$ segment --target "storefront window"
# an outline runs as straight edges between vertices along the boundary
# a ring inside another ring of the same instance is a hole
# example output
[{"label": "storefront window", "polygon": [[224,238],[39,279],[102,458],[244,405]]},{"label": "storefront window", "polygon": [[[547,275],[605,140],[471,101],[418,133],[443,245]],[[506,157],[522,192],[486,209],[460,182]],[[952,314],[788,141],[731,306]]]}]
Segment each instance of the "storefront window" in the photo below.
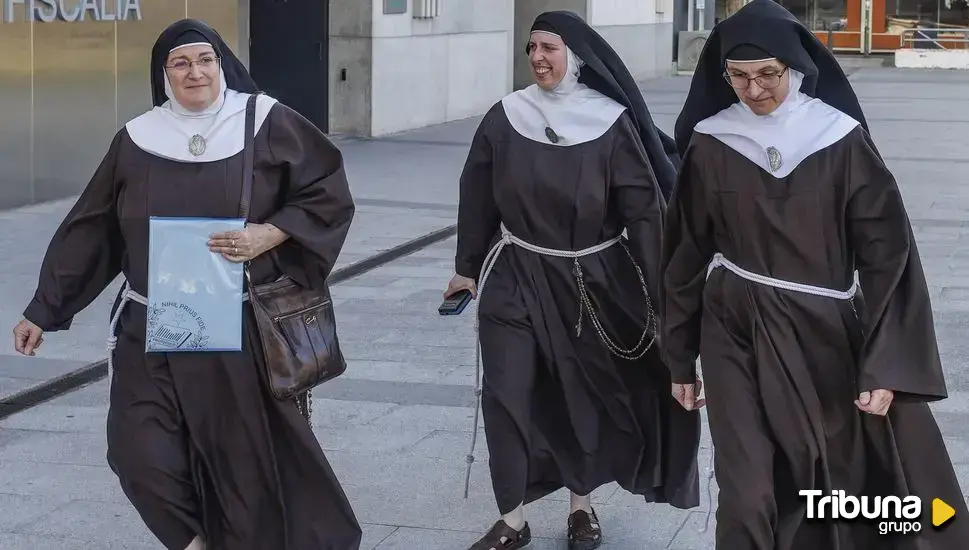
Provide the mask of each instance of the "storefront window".
[{"label": "storefront window", "polygon": [[965,0],[886,0],[886,14],[889,25],[901,28],[912,28],[918,26],[926,28],[964,27],[969,26],[969,2]]},{"label": "storefront window", "polygon": [[[836,50],[844,52],[890,52],[900,48],[925,47],[969,48],[963,31],[946,33],[946,29],[953,28],[964,29],[969,27],[969,0],[871,0],[871,14],[864,14],[864,0],[776,0],[815,33],[822,42]],[[720,21],[738,11],[748,0],[716,0],[716,20]],[[924,41],[914,43],[910,40],[915,36],[911,30],[917,28],[925,29],[917,36],[932,38],[937,44]]]},{"label": "storefront window", "polygon": [[786,8],[809,28],[815,31],[837,31],[844,30],[848,23],[847,4],[846,0],[783,0],[778,2]]}]

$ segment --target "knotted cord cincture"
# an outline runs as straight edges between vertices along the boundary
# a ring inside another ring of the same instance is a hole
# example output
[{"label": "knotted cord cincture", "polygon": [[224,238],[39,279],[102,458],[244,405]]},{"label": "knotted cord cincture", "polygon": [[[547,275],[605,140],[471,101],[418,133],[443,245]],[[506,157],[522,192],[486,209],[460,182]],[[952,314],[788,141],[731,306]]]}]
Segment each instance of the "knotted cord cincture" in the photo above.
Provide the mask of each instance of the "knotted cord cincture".
[{"label": "knotted cord cincture", "polygon": [[[594,311],[585,287],[578,258],[600,252],[616,244],[621,244],[632,261],[632,256],[622,239],[621,235],[594,246],[576,251],[557,250],[532,244],[515,237],[502,223],[500,240],[489,251],[482,265],[477,283],[477,297],[479,301],[486,282],[501,252],[506,245],[513,244],[540,255],[573,259],[573,274],[576,278],[580,297],[579,319],[576,328],[576,335],[580,337],[583,310],[587,310],[591,321],[602,341],[611,352],[620,357],[629,360],[635,360],[643,356],[650,348],[655,340],[657,321],[652,308],[644,277],[638,265],[633,262],[642,285],[648,312],[648,319],[643,334],[636,345],[630,350],[623,349],[608,336]],[[481,352],[479,332],[480,322],[476,313],[474,327],[476,364],[474,393],[475,399],[475,407],[470,448],[466,458],[467,465],[464,492],[464,498],[468,498],[471,474],[477,437],[482,393],[481,364]],[[654,337],[646,343],[646,337],[651,331]]]},{"label": "knotted cord cincture", "polygon": [[[744,269],[724,257],[722,253],[717,252],[713,257],[707,268],[707,280],[716,268],[723,267],[742,278],[748,281],[784,290],[847,301],[851,302],[852,308],[854,308],[853,300],[860,286],[859,275],[855,270],[852,286],[848,289],[843,291],[788,281],[757,274]],[[712,486],[715,470],[714,450],[711,442],[711,451],[707,476],[707,492],[708,508],[705,515],[704,526],[699,530],[704,534],[708,529],[713,510]]]}]

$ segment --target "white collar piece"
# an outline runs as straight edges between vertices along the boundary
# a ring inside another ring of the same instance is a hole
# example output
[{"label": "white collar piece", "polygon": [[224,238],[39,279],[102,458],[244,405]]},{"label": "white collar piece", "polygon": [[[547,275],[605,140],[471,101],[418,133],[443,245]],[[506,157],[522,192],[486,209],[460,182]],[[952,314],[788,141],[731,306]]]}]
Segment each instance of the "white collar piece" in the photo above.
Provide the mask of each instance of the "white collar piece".
[{"label": "white collar piece", "polygon": [[537,142],[562,146],[576,145],[597,139],[612,127],[626,108],[617,102],[601,93],[578,82],[582,62],[571,50],[567,49],[568,64],[566,73],[553,90],[548,91],[534,84],[505,96],[502,100],[502,106],[508,120],[514,130],[524,137]]},{"label": "white collar piece", "polygon": [[780,178],[788,176],[809,156],[838,142],[859,125],[858,121],[818,99],[803,94],[800,89],[804,74],[789,68],[787,72],[789,76],[790,91],[782,104],[773,112],[767,115],[757,115],[741,102],[737,102],[697,124],[694,131],[714,137],[775,177]]},{"label": "white collar piece", "polygon": [[[160,106],[154,108],[128,122],[125,127],[129,136],[136,146],[149,153],[170,160],[193,163],[199,163],[223,160],[237,154],[243,150],[245,133],[245,109],[250,94],[241,93],[230,89],[224,89],[219,99],[203,112],[188,111],[172,99]],[[257,97],[255,117],[255,133],[259,131],[277,100],[262,94]]]}]

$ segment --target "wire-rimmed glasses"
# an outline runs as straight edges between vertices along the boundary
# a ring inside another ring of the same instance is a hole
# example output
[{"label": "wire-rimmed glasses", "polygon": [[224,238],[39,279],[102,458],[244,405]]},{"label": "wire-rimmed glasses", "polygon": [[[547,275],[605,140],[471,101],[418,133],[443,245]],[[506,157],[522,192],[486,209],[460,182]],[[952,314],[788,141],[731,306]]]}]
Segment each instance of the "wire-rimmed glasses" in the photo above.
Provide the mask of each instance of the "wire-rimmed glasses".
[{"label": "wire-rimmed glasses", "polygon": [[165,67],[180,73],[186,73],[192,69],[193,65],[197,65],[201,69],[206,70],[212,68],[220,61],[219,57],[212,55],[205,55],[195,61],[191,61],[187,59],[178,59]]},{"label": "wire-rimmed glasses", "polygon": [[745,75],[737,75],[724,72],[722,76],[733,88],[742,90],[748,88],[751,81],[755,81],[761,89],[773,89],[780,85],[783,74],[787,71],[787,66],[783,70],[775,74],[759,75],[755,77],[749,77]]}]

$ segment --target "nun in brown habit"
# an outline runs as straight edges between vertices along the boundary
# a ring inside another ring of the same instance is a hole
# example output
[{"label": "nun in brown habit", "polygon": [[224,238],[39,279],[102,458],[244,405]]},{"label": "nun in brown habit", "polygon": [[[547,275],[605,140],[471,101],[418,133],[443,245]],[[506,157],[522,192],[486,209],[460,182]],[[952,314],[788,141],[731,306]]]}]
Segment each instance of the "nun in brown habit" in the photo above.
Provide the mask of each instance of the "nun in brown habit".
[{"label": "nun in brown habit", "polygon": [[[145,354],[149,216],[238,218],[242,181],[246,101],[257,88],[244,68],[215,31],[197,20],[182,20],[165,29],[152,49],[151,74],[154,108],[127,123],[116,135],[99,168],[53,237],[40,271],[38,288],[14,334],[19,352],[33,356],[45,333],[70,329],[72,318],[93,300],[121,273],[130,285],[113,310],[113,373],[107,422],[108,460],[125,493],[152,532],[168,550],[354,550],[359,547],[362,529],[310,426],[295,402],[275,400],[267,389],[261,348],[250,306],[245,303],[242,352]],[[306,287],[321,288],[342,247],[355,210],[339,151],[318,129],[294,111],[264,95],[256,100],[255,171],[248,229],[214,236],[208,247],[233,262],[249,261],[253,283],[270,282],[285,274]]]},{"label": "nun in brown habit", "polygon": [[483,382],[481,398],[493,488],[501,518],[471,549],[506,550],[527,546],[532,536],[522,506],[565,487],[572,492],[566,525],[570,550],[592,550],[607,540],[588,495],[599,486],[613,482],[644,499],[688,509],[698,504],[696,456],[700,424],[698,412],[682,410],[669,394],[670,374],[652,343],[656,331],[652,308],[657,296],[665,189],[671,189],[676,173],[634,80],[611,47],[579,17],[568,12],[547,12],[536,18],[527,47],[535,84],[506,96],[487,113],[476,132],[461,180],[455,275],[445,296],[464,288],[481,291],[479,310]]},{"label": "nun in brown habit", "polygon": [[[697,408],[695,360],[701,356],[719,492],[715,548],[722,550],[955,550],[969,545],[969,514],[941,434],[927,403],[947,397],[929,294],[910,223],[896,181],[877,152],[858,101],[836,59],[787,10],[771,0],[755,0],[714,28],[701,56],[686,103],[676,125],[676,138],[684,165],[669,206],[663,252],[663,349],[672,373],[674,394],[688,410]],[[857,498],[894,495],[921,498],[921,532],[905,534],[879,532],[898,519],[893,514],[873,520],[829,519],[807,519],[808,498],[798,492],[817,489],[813,505],[836,490]],[[932,499],[939,498],[956,509],[956,518],[938,530],[931,525]]]}]

